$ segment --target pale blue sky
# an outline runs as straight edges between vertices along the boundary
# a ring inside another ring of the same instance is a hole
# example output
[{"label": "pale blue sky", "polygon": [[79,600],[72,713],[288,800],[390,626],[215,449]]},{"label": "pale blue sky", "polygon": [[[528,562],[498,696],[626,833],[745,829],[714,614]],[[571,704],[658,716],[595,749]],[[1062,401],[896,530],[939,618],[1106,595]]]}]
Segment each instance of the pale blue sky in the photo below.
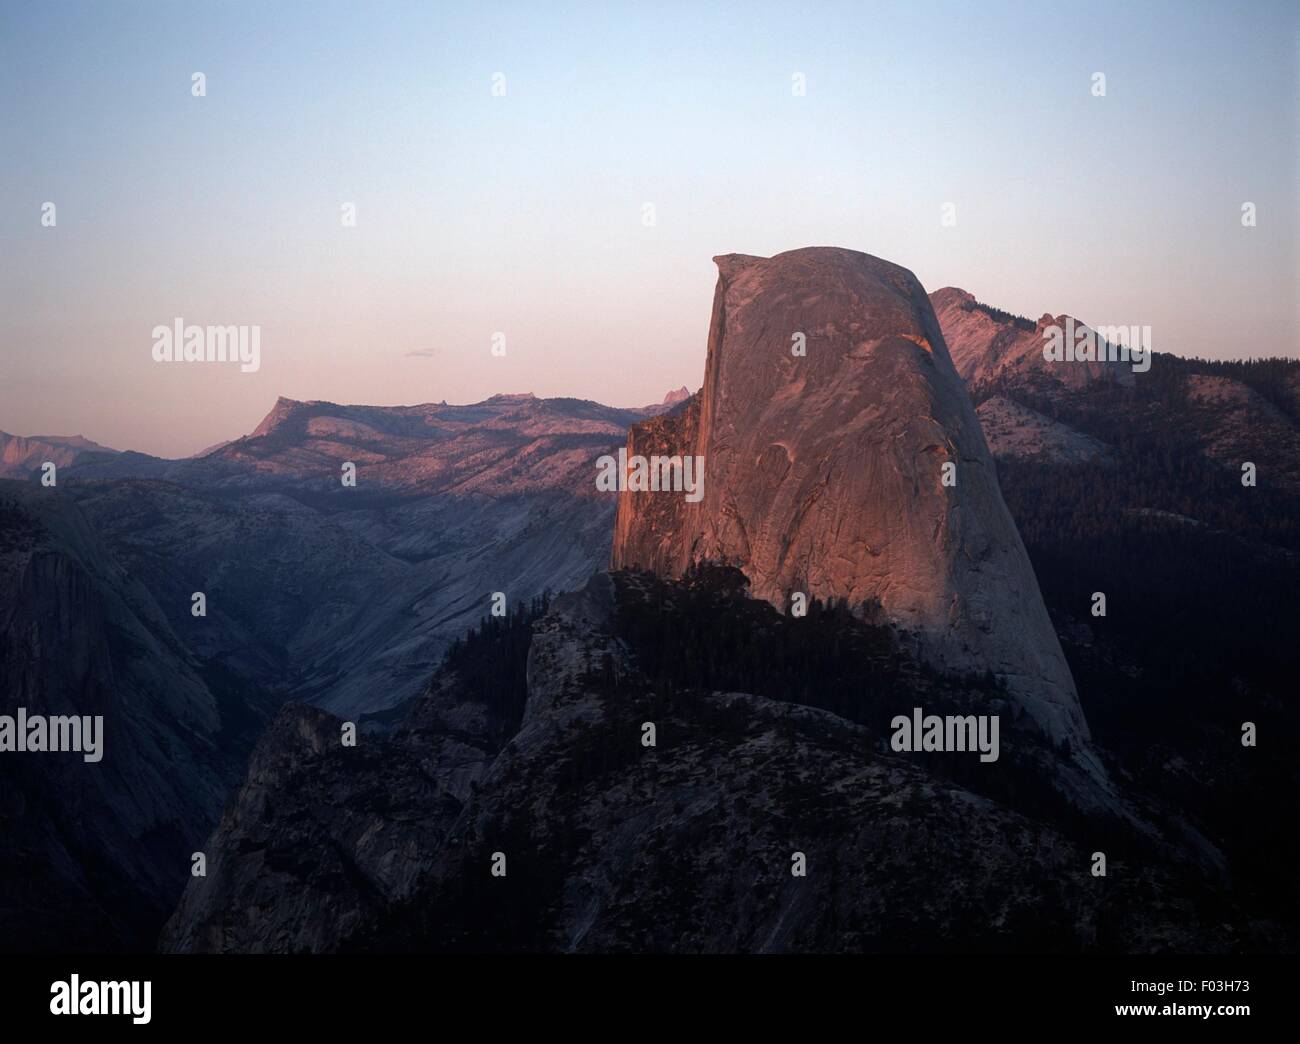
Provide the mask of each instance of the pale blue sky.
[{"label": "pale blue sky", "polygon": [[[1299,353],[1300,6],[1293,3],[787,3],[578,4],[0,3],[0,30],[0,429],[25,434],[82,434],[116,446],[178,456],[250,430],[279,395],[384,404],[476,400],[502,390],[574,395],[625,406],[659,399],[670,387],[701,382],[716,253],[769,254],[806,245],[842,245],[909,266],[928,289],[959,284],[990,303],[1032,316],[1067,311],[1093,323],[1151,324],[1156,350],[1229,357]],[[262,369],[153,363],[150,330],[179,316],[195,323],[262,325]],[[1257,203],[1258,228],[1241,228],[1240,205]],[[58,226],[41,228],[42,202],[57,203]],[[357,228],[340,226],[342,202],[358,205]],[[494,331],[507,333],[506,358],[488,353]],[[940,227],[942,203],[956,203],[957,227]],[[207,75],[207,97],[190,96],[192,72]],[[1107,75],[1107,97],[1090,94],[1095,71]],[[807,97],[792,96],[792,73],[806,74]],[[506,75],[506,97],[490,94],[493,73]],[[656,205],[657,225],[642,226],[644,202]]]}]

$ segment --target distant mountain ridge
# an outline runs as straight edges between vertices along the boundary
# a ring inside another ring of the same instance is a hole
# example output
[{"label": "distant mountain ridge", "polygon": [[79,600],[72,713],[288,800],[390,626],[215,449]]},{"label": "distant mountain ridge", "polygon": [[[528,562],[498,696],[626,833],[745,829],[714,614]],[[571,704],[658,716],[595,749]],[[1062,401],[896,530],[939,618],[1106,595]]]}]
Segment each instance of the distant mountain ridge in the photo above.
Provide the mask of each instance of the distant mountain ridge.
[{"label": "distant mountain ridge", "polygon": [[[1063,327],[1071,317],[1046,313],[1035,322],[980,303],[971,293],[954,287],[946,287],[931,293],[929,297],[957,372],[968,385],[975,386],[1009,373],[1049,380],[1073,387],[1080,387],[1092,381],[1107,380],[1132,386],[1133,374],[1130,364],[1104,361],[1049,363],[1043,357],[1044,333],[1052,327]],[[1075,320],[1077,328],[1086,325]]]},{"label": "distant mountain ridge", "polygon": [[120,452],[80,436],[19,436],[0,431],[0,478],[15,478],[26,477],[49,460],[61,469],[95,457],[116,455]]},{"label": "distant mountain ridge", "polygon": [[[284,697],[312,702],[341,713],[379,712],[414,696],[449,644],[483,613],[494,591],[512,602],[582,582],[608,553],[614,501],[595,487],[595,460],[622,442],[629,424],[663,407],[619,409],[580,399],[542,399],[525,394],[495,396],[476,404],[375,407],[279,399],[253,433],[196,458],[167,462],[125,455],[67,471],[67,488],[137,569],[166,594],[178,627],[214,658],[230,663]],[[207,591],[212,611],[202,623],[188,618],[188,591]],[[355,464],[356,487],[343,485],[343,468]]]},{"label": "distant mountain ridge", "polygon": [[[1153,351],[1149,371],[1137,374],[1127,362],[1049,362],[1043,358],[1044,331],[1070,317],[1045,313],[1036,323],[983,304],[967,291],[948,286],[929,295],[954,363],[970,390],[994,456],[1084,461],[1104,456],[1112,435],[1096,426],[1095,420],[1111,428],[1128,416],[1133,428],[1148,428],[1153,410],[1161,416],[1165,432],[1178,431],[1186,445],[1224,468],[1239,469],[1246,460],[1264,468],[1270,481],[1300,492],[1300,360],[1280,358],[1239,361],[1212,361]],[[1087,325],[1074,319],[1077,329]]]},{"label": "distant mountain ridge", "polygon": [[[0,572],[8,581],[0,601],[0,708],[67,709],[70,696],[85,713],[109,711],[108,759],[97,775],[105,794],[78,794],[79,769],[41,763],[7,757],[0,764],[7,795],[22,796],[23,811],[0,804],[6,840],[0,847],[0,878],[19,906],[0,906],[0,919],[16,946],[147,946],[242,764],[265,715],[287,699],[313,702],[361,722],[416,697],[452,642],[488,611],[498,591],[510,610],[544,592],[581,585],[607,558],[615,503],[595,488],[595,458],[620,444],[630,423],[664,408],[617,409],[582,400],[503,394],[468,406],[366,407],[279,399],[253,433],[189,459],[170,460],[107,449],[82,438],[35,440],[4,436],[11,481],[0,481]],[[44,936],[17,911],[40,900],[21,885],[25,864],[68,909]],[[79,807],[96,809],[103,830],[78,838],[72,826]],[[59,466],[57,486],[39,485],[39,465],[50,458]],[[356,487],[341,484],[344,461],[357,466]],[[121,917],[109,913],[114,891],[126,899]],[[206,616],[191,613],[195,592],[206,598]]]},{"label": "distant mountain ridge", "polygon": [[[344,713],[378,711],[414,696],[449,643],[477,619],[495,590],[511,601],[581,582],[607,557],[614,500],[596,489],[594,460],[620,444],[630,423],[668,408],[659,404],[625,410],[571,397],[544,399],[527,393],[497,395],[476,404],[379,407],[280,398],[253,432],[190,458],[166,460],[132,452],[103,454],[95,443],[68,441],[57,488],[75,498],[127,563],[152,585],[176,628],[205,652],[288,698],[312,701]],[[200,622],[189,615],[188,598],[197,589],[209,594],[212,612]],[[356,467],[356,487],[342,485],[343,465]],[[16,443],[24,460],[49,452]],[[35,470],[19,465],[21,476],[34,481]]]}]

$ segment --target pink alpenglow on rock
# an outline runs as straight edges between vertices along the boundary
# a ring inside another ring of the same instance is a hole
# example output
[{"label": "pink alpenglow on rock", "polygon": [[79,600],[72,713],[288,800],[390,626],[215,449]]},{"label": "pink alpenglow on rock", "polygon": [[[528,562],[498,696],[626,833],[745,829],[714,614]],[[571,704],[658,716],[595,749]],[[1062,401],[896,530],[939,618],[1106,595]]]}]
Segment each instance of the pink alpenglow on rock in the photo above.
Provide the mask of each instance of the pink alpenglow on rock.
[{"label": "pink alpenglow on rock", "polygon": [[1105,357],[1089,361],[1051,362],[1045,358],[1044,347],[1051,344],[1054,331],[1073,338],[1076,328],[1082,332],[1089,327],[1069,316],[1045,314],[1035,321],[1001,312],[980,304],[972,294],[955,287],[945,287],[928,296],[942,330],[955,368],[970,388],[1007,376],[1033,374],[1043,380],[1073,388],[1081,388],[1102,380],[1132,387],[1134,368],[1129,362],[1108,361]]},{"label": "pink alpenglow on rock", "polygon": [[853,607],[877,603],[892,623],[914,634],[918,651],[929,663],[951,672],[993,672],[1027,713],[1056,741],[1069,741],[1090,776],[1101,776],[1087,751],[1088,730],[1073,682],[1022,542],[1002,497],[989,451],[926,294],[912,272],[868,254],[837,248],[804,248],[768,258],[720,255],[703,389],[683,408],[635,425],[628,434],[628,454],[701,454],[709,463],[709,480],[700,503],[636,492],[620,493],[612,557],[613,568],[643,568],[673,578],[703,559],[733,564],[749,576],[752,593],[786,612],[793,591],[826,600],[844,597]]}]

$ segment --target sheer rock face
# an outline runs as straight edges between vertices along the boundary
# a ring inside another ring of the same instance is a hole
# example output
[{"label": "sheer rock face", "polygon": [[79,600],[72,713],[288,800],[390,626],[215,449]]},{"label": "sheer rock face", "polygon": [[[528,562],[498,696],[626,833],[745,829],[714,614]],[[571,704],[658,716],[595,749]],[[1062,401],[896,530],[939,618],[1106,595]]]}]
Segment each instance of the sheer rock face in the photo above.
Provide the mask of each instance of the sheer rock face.
[{"label": "sheer rock face", "polygon": [[[852,606],[878,602],[886,617],[915,636],[920,654],[946,671],[993,671],[1053,738],[1083,740],[1088,735],[1073,683],[1020,537],[1002,499],[988,448],[925,291],[910,271],[866,254],[835,248],[808,248],[767,258],[721,255],[703,389],[684,407],[630,429],[628,454],[677,453],[704,456],[704,494],[697,504],[674,492],[620,493],[612,559],[613,568],[643,568],[673,578],[700,560],[724,561],[744,570],[754,594],[785,610],[795,590],[823,600],[845,598]],[[955,464],[955,485],[942,484],[945,463]],[[806,356],[793,354],[800,333],[806,342]]]}]

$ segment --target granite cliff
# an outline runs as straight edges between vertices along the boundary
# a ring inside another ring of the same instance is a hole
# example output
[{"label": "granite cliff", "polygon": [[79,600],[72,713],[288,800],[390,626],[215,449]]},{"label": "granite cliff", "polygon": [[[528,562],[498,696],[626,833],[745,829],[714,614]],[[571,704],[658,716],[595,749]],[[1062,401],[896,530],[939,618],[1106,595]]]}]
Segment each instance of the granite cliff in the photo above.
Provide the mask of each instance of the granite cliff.
[{"label": "granite cliff", "polygon": [[1079,747],[1089,736],[1068,667],[1042,601],[1031,565],[1000,493],[992,458],[927,296],[910,271],[870,255],[842,249],[808,248],[765,258],[729,254],[715,259],[719,268],[703,389],[683,408],[631,428],[627,453],[702,455],[707,478],[700,503],[660,491],[621,494],[612,555],[612,568],[641,568],[675,578],[696,562],[715,561],[738,566],[750,580],[753,593],[783,610],[796,590],[823,600],[842,598],[886,619],[912,636],[924,660],[951,672],[991,670],[1051,738]]}]

